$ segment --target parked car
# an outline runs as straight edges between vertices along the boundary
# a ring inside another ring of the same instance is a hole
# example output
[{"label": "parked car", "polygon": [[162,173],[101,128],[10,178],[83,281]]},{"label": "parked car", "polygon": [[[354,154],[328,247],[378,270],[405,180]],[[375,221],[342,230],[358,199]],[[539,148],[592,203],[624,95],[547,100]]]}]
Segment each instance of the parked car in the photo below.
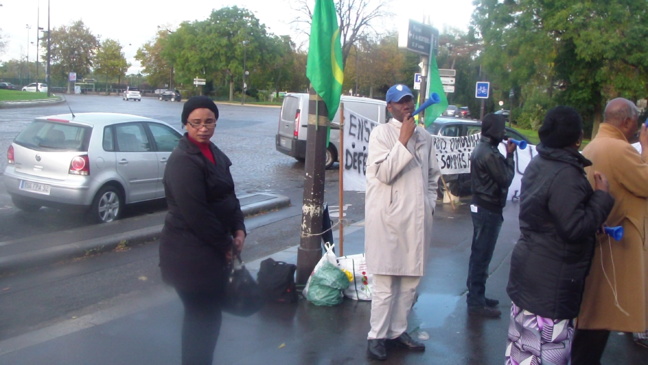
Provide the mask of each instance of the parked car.
[{"label": "parked car", "polygon": [[496,111],[495,110],[494,114],[498,114],[504,116],[506,124],[507,123],[509,123],[509,117],[510,111],[508,110],[501,109]]},{"label": "parked car", "polygon": [[[287,93],[284,97],[278,120],[278,130],[275,143],[276,150],[303,162],[306,155],[306,148],[309,107],[309,93]],[[384,100],[380,100],[368,98],[343,95],[340,100],[348,109],[371,120],[381,123],[386,122],[386,104]],[[330,167],[337,161],[340,149],[339,144],[340,110],[339,108],[331,123],[330,141],[326,153],[326,168]]]},{"label": "parked car", "polygon": [[182,98],[180,93],[179,90],[165,90],[161,92],[160,92],[157,98],[161,101],[175,101],[180,102]]},{"label": "parked car", "polygon": [[16,136],[7,151],[8,164],[4,172],[6,189],[16,207],[25,211],[36,211],[42,206],[58,208],[74,208],[84,210],[92,221],[102,223],[114,221],[120,217],[125,204],[165,198],[162,180],[167,159],[181,137],[181,133],[162,121],[134,115],[110,113],[80,113],[37,117]]},{"label": "parked car", "polygon": [[13,84],[9,82],[0,82],[0,89],[14,90],[18,90],[17,89],[14,84]]},{"label": "parked car", "polygon": [[448,106],[444,112],[443,113],[444,116],[457,116],[459,108],[455,105],[448,105]]},{"label": "parked car", "polygon": [[471,115],[470,111],[468,107],[464,106],[465,107],[460,107],[458,112],[458,116],[462,118],[469,118]]},{"label": "parked car", "polygon": [[[466,136],[481,133],[481,121],[470,121],[451,118],[438,118],[425,129],[433,135],[455,137]],[[466,196],[471,194],[470,177],[470,173],[465,173],[461,174],[456,174],[444,175],[444,179],[451,193],[456,196]],[[509,127],[505,127],[507,138],[511,138],[531,144],[531,142],[525,136],[514,129]],[[439,184],[440,189],[443,187]]]},{"label": "parked car", "polygon": [[23,87],[22,86],[22,91],[33,92],[45,92],[45,94],[48,90],[48,88],[47,84],[43,83],[31,83],[27,85]]},{"label": "parked car", "polygon": [[128,101],[128,100],[141,101],[141,94],[138,88],[132,87],[127,87],[123,94],[123,100]]}]

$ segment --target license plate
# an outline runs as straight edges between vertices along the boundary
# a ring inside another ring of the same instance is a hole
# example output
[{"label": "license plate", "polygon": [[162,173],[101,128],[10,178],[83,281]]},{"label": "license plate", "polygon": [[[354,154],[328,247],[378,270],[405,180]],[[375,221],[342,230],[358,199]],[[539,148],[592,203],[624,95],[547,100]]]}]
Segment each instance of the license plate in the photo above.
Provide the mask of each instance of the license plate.
[{"label": "license plate", "polygon": [[292,140],[290,139],[285,138],[281,138],[280,141],[280,145],[285,148],[290,149],[292,148]]},{"label": "license plate", "polygon": [[20,187],[19,185],[20,190],[28,191],[40,194],[49,195],[50,193],[51,186],[49,185],[32,182],[23,180],[20,181]]}]

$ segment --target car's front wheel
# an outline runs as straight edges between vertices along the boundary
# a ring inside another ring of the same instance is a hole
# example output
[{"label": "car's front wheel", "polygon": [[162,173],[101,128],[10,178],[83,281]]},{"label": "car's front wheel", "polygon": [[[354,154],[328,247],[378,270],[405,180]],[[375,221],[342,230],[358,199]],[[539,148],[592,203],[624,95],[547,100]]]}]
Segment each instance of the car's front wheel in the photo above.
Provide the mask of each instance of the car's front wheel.
[{"label": "car's front wheel", "polygon": [[330,169],[333,165],[337,160],[337,152],[335,148],[331,142],[328,147],[326,151],[325,162],[325,169]]},{"label": "car's front wheel", "polygon": [[119,219],[122,212],[124,203],[123,200],[122,195],[119,189],[113,186],[108,185],[100,189],[93,200],[89,213],[90,220],[97,223],[108,223]]}]

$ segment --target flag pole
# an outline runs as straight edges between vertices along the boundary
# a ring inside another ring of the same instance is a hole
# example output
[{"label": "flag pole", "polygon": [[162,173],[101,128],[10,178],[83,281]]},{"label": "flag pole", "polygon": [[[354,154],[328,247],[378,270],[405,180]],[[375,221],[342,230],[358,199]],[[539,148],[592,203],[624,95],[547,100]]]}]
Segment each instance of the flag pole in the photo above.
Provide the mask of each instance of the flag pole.
[{"label": "flag pole", "polygon": [[339,234],[339,256],[344,256],[344,125],[345,121],[344,114],[344,103],[341,103],[340,106],[340,143],[339,141],[340,149],[338,152],[339,170],[339,212],[338,216]]}]

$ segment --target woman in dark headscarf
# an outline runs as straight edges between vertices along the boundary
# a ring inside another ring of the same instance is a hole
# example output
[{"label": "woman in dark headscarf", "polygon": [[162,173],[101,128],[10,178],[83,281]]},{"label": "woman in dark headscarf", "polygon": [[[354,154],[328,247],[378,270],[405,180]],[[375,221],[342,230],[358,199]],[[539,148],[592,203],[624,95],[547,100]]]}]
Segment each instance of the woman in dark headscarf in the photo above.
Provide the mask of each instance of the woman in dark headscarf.
[{"label": "woman in dark headscarf", "polygon": [[522,179],[519,219],[521,235],[512,253],[509,281],[507,291],[512,301],[511,315],[506,352],[506,364],[532,363],[553,364],[568,364],[574,331],[573,320],[578,314],[583,292],[584,284],[593,256],[596,231],[601,227],[612,208],[614,201],[608,192],[609,186],[606,177],[596,171],[594,190],[587,179],[583,168],[592,164],[577,151],[582,141],[582,119],[574,108],[559,105],[548,112],[539,131],[540,143],[537,147],[538,154],[528,166]]},{"label": "woman in dark headscarf", "polygon": [[168,160],[164,176],[164,184],[168,210],[160,240],[160,264],[163,280],[175,288],[184,306],[184,318],[182,332],[182,364],[211,364],[221,325],[221,307],[227,275],[226,269],[234,251],[239,253],[243,248],[246,233],[243,214],[236,196],[233,180],[229,170],[231,163],[227,156],[211,142],[219,115],[218,108],[212,100],[204,96],[197,96],[189,99],[184,105],[181,122],[187,131]]}]

